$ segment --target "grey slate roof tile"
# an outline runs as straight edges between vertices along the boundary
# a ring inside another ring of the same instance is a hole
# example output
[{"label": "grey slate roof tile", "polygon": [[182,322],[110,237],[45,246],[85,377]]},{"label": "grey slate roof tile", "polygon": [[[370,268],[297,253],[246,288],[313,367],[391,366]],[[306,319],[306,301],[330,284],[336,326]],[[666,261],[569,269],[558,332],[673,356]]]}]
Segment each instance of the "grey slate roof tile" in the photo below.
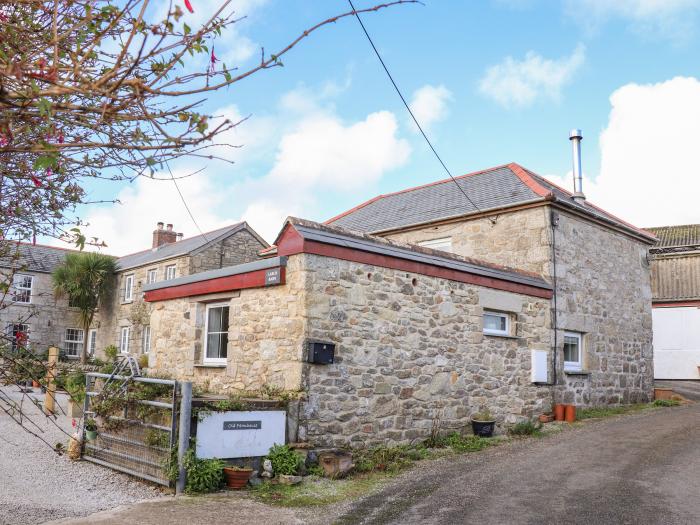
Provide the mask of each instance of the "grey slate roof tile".
[{"label": "grey slate roof tile", "polygon": [[67,253],[76,253],[78,251],[37,244],[20,243],[16,245],[18,251],[14,252],[14,247],[10,249],[7,255],[0,259],[0,267],[11,267],[17,270],[25,269],[29,271],[43,273],[50,273],[63,262]]}]

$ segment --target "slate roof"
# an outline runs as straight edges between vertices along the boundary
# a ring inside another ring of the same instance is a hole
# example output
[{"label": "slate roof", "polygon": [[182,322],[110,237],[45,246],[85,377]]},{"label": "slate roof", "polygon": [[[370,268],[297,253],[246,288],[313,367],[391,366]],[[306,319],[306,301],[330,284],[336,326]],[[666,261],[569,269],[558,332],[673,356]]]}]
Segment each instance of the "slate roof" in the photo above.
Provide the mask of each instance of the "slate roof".
[{"label": "slate roof", "polygon": [[658,241],[653,249],[682,248],[696,248],[700,247],[700,224],[690,224],[688,225],[665,226],[645,228],[657,237]]},{"label": "slate roof", "polygon": [[124,270],[145,265],[172,258],[190,254],[241,230],[246,229],[257,238],[266,245],[265,241],[256,234],[253,230],[249,228],[246,222],[241,222],[229,226],[208,232],[203,235],[199,235],[183,239],[176,242],[163,245],[158,248],[145,250],[121,257],[117,261],[119,266],[119,270]]},{"label": "slate roof", "polygon": [[328,224],[366,233],[380,233],[487,211],[494,211],[538,201],[552,201],[645,238],[650,242],[655,240],[652,235],[618,218],[587,201],[580,203],[575,201],[571,193],[514,163],[456,177],[457,183],[474,203],[469,202],[451,179],[447,179],[393,193],[380,195],[325,222]]},{"label": "slate roof", "polygon": [[18,270],[26,269],[28,271],[42,273],[50,273],[63,262],[67,253],[78,253],[77,251],[68,249],[38,244],[18,243],[17,247],[19,251],[18,256],[15,260],[15,250],[10,251],[7,256],[0,258],[0,267],[12,267]]}]

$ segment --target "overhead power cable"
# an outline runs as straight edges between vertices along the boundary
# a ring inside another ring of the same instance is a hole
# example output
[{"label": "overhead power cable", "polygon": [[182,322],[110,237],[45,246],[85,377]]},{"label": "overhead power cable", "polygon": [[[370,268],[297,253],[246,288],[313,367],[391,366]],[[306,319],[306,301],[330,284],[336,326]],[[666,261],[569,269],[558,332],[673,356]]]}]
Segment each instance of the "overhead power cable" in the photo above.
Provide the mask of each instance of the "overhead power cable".
[{"label": "overhead power cable", "polygon": [[348,0],[350,6],[366,37],[375,53],[394,88],[430,149],[441,165],[443,169],[472,206],[480,213],[481,210],[468,195],[460,185],[437,152],[418,121],[386,65],[354,6],[352,0]]},{"label": "overhead power cable", "polygon": [[172,180],[183,204],[189,215],[192,221],[206,242],[210,242],[206,235],[200,227],[193,215],[180,189],[176,179],[173,174],[171,170],[168,162],[165,162],[169,172]]}]

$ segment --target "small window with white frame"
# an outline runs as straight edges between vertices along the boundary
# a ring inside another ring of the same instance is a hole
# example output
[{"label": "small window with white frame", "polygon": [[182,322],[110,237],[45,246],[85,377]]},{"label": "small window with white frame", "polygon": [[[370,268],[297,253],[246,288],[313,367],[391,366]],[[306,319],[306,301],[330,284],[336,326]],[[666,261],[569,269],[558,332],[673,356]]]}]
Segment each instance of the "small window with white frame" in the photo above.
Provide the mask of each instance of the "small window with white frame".
[{"label": "small window with white frame", "polygon": [[583,337],[581,333],[575,332],[564,332],[564,371],[579,372],[583,370]]},{"label": "small window with white frame", "polygon": [[149,269],[147,273],[147,281],[146,279],[147,284],[153,283],[157,281],[157,268],[153,268],[155,269]]},{"label": "small window with white frame", "polygon": [[491,311],[485,310],[483,316],[483,331],[485,335],[507,336],[511,336],[511,323],[510,314],[503,312]]},{"label": "small window with white frame", "polygon": [[84,332],[82,329],[70,328],[65,329],[64,348],[67,356],[72,357],[79,357],[81,354],[84,341]]},{"label": "small window with white frame", "polygon": [[124,294],[123,298],[124,302],[129,302],[133,301],[133,290],[134,276],[135,275],[132,274],[124,276]]},{"label": "small window with white frame", "polygon": [[452,239],[453,238],[449,237],[434,239],[418,242],[418,246],[438,250],[449,252],[452,252]]},{"label": "small window with white frame", "polygon": [[12,298],[15,303],[26,304],[31,304],[33,277],[29,275],[18,274],[13,275]]},{"label": "small window with white frame", "polygon": [[11,341],[11,348],[12,352],[27,348],[28,342],[29,325],[22,323],[11,323],[7,325],[6,332]]},{"label": "small window with white frame", "polygon": [[142,344],[142,353],[147,355],[150,351],[151,341],[151,330],[150,325],[146,325],[143,329]]},{"label": "small window with white frame", "polygon": [[88,352],[89,356],[94,356],[96,347],[97,329],[90,329],[88,337]]},{"label": "small window with white frame", "polygon": [[119,351],[123,354],[127,354],[129,350],[130,327],[126,326],[120,329],[120,340]]},{"label": "small window with white frame", "polygon": [[228,335],[229,323],[229,303],[207,304],[206,313],[206,319],[204,349],[204,358],[203,360],[205,364],[225,364],[227,356]]},{"label": "small window with white frame", "polygon": [[169,265],[165,267],[165,280],[170,280],[175,278],[176,276],[176,265]]}]

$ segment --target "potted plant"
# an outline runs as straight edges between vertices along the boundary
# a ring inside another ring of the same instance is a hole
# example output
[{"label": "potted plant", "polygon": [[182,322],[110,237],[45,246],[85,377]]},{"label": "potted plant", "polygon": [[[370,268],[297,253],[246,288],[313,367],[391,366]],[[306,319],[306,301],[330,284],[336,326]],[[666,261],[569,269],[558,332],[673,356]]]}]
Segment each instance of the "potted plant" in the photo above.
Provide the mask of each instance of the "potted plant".
[{"label": "potted plant", "polygon": [[94,441],[97,437],[98,434],[97,429],[97,424],[95,420],[90,418],[85,421],[84,428],[87,441]]},{"label": "potted plant", "polygon": [[487,437],[492,437],[495,426],[495,419],[488,409],[485,409],[471,416],[471,421],[474,436]]},{"label": "potted plant", "polygon": [[234,466],[223,467],[223,470],[227,488],[232,489],[242,489],[247,483],[250,478],[252,472],[252,468]]}]

